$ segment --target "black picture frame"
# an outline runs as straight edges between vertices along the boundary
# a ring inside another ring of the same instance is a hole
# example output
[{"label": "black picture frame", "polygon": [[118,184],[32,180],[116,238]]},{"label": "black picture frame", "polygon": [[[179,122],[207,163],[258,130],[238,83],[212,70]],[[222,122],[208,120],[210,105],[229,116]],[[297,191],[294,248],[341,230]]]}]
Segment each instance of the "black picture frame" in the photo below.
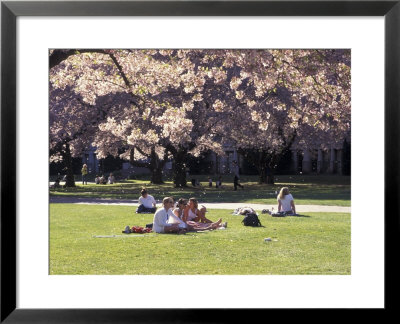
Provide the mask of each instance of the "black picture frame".
[{"label": "black picture frame", "polygon": [[[264,1],[95,1],[1,1],[1,8],[1,296],[1,323],[116,323],[173,322],[177,323],[206,322],[235,322],[244,315],[253,319],[257,317],[264,318],[266,310],[230,309],[199,310],[193,309],[138,309],[20,309],[16,307],[17,293],[16,288],[16,192],[16,161],[16,54],[16,20],[18,16],[384,16],[385,22],[385,189],[385,300],[384,311],[388,312],[396,309],[395,297],[399,281],[396,269],[388,264],[398,257],[398,252],[391,253],[391,249],[399,244],[395,240],[399,235],[399,161],[400,149],[399,145],[400,49],[400,1]],[[367,176],[374,176],[372,171]]]}]

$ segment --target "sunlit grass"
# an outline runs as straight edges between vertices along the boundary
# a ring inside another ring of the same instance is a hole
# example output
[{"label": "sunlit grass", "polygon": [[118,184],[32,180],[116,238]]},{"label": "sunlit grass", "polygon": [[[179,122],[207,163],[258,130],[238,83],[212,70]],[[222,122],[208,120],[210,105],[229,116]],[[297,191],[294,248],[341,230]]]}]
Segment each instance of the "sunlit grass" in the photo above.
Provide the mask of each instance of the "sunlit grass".
[{"label": "sunlit grass", "polygon": [[[188,233],[184,235],[150,233],[145,235],[125,234],[120,233],[126,225],[144,225],[152,222],[153,215],[145,214],[135,214],[133,207],[119,206],[61,204],[50,204],[50,274],[175,274],[179,275],[190,274],[330,274],[340,275],[351,273],[350,264],[351,241],[350,228],[350,214],[342,213],[308,213],[302,217],[275,218],[265,214],[259,216],[264,227],[256,228],[242,226],[242,216],[231,215],[232,210],[210,210],[207,216],[213,220],[220,218],[228,222],[228,229],[198,233]],[[271,237],[270,243],[263,242],[266,237]],[[114,236],[97,238],[93,236]]]}]

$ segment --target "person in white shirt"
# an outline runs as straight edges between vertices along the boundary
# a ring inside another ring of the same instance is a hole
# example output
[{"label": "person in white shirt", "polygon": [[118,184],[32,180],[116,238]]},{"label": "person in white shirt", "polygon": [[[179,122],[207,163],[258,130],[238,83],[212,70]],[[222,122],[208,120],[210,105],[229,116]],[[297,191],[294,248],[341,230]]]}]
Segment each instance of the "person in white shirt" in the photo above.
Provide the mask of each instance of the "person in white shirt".
[{"label": "person in white shirt", "polygon": [[110,184],[114,184],[115,180],[115,178],[111,172],[108,179],[108,183]]},{"label": "person in white shirt", "polygon": [[157,233],[173,233],[184,234],[186,231],[186,229],[181,227],[179,223],[170,223],[169,219],[175,217],[172,211],[172,209],[174,202],[171,197],[165,197],[163,200],[163,207],[157,210],[158,211],[154,214],[153,225],[152,230]]},{"label": "person in white shirt", "polygon": [[296,214],[296,210],[293,197],[290,193],[288,188],[287,187],[283,187],[280,191],[277,198],[278,204],[278,212],[283,212],[287,214]]},{"label": "person in white shirt", "polygon": [[156,202],[153,196],[149,195],[145,187],[141,191],[141,195],[138,200],[139,200],[139,205],[136,211],[136,213],[152,213],[156,212]]}]

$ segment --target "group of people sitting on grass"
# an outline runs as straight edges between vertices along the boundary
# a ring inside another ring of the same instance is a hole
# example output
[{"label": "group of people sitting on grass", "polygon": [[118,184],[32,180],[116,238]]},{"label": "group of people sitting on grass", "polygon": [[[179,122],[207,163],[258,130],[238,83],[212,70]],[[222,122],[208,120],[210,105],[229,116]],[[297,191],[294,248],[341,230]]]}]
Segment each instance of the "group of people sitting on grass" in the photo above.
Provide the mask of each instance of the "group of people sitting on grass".
[{"label": "group of people sitting on grass", "polygon": [[157,210],[154,215],[153,224],[153,231],[159,233],[174,233],[183,234],[189,231],[198,231],[213,230],[227,227],[227,222],[222,223],[221,217],[218,221],[214,222],[208,219],[205,215],[207,211],[205,206],[198,206],[197,198],[190,198],[188,202],[184,197],[179,199],[176,205],[172,197],[165,197],[163,200],[163,207]]},{"label": "group of people sitting on grass", "polygon": [[155,213],[153,224],[153,231],[160,233],[183,233],[187,231],[199,231],[210,230],[224,227],[226,228],[228,222],[222,223],[222,219],[220,219],[216,222],[209,220],[205,215],[207,211],[205,206],[198,206],[197,198],[190,198],[188,202],[184,197],[180,199],[175,203],[172,197],[166,197],[163,201],[163,207],[157,210],[156,201],[153,196],[149,194],[146,188],[142,188],[141,195],[138,200],[139,205],[135,213]]},{"label": "group of people sitting on grass", "polygon": [[102,176],[96,175],[95,180],[95,184],[114,184],[115,182],[115,178],[113,174],[111,172],[107,180],[107,177],[103,175]]},{"label": "group of people sitting on grass", "polygon": [[[136,211],[138,213],[154,213],[153,226],[153,231],[159,233],[177,233],[181,234],[190,231],[200,231],[218,229],[227,227],[227,222],[222,223],[222,218],[215,222],[206,217],[207,208],[203,205],[199,205],[196,198],[191,198],[188,200],[181,198],[175,203],[173,197],[165,197],[163,200],[163,206],[157,210],[156,201],[153,196],[149,195],[146,188],[142,188],[139,200],[139,205]],[[283,187],[280,191],[277,197],[278,205],[278,213],[282,213],[282,215],[296,215],[296,209],[293,197],[290,193],[288,187]],[[266,210],[268,214],[274,214],[273,211]]]}]

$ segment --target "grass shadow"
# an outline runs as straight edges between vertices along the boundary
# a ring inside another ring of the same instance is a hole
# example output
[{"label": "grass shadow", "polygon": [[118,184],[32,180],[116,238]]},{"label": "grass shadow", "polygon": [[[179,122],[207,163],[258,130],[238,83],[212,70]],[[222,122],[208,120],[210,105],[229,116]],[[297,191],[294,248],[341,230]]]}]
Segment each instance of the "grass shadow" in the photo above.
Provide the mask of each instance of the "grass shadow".
[{"label": "grass shadow", "polygon": [[93,199],[103,199],[103,198],[135,201],[139,198],[141,189],[144,185],[150,194],[154,196],[156,200],[160,200],[164,197],[171,196],[178,200],[181,197],[195,197],[199,200],[205,202],[271,203],[275,203],[277,193],[282,186],[288,186],[295,199],[296,203],[305,204],[337,205],[342,206],[349,206],[351,197],[351,187],[349,177],[339,176],[281,176],[277,177],[275,185],[265,184],[259,184],[256,176],[245,176],[241,177],[241,182],[245,189],[234,191],[232,182],[227,174],[223,183],[223,188],[208,187],[205,176],[198,176],[201,182],[201,186],[193,187],[189,183],[187,187],[179,188],[175,188],[172,182],[166,182],[162,184],[152,184],[139,180],[127,180],[122,183],[118,183],[111,185],[100,185],[90,184],[83,186],[78,183],[75,188],[66,188],[50,189],[50,196],[67,197],[75,197]]}]

